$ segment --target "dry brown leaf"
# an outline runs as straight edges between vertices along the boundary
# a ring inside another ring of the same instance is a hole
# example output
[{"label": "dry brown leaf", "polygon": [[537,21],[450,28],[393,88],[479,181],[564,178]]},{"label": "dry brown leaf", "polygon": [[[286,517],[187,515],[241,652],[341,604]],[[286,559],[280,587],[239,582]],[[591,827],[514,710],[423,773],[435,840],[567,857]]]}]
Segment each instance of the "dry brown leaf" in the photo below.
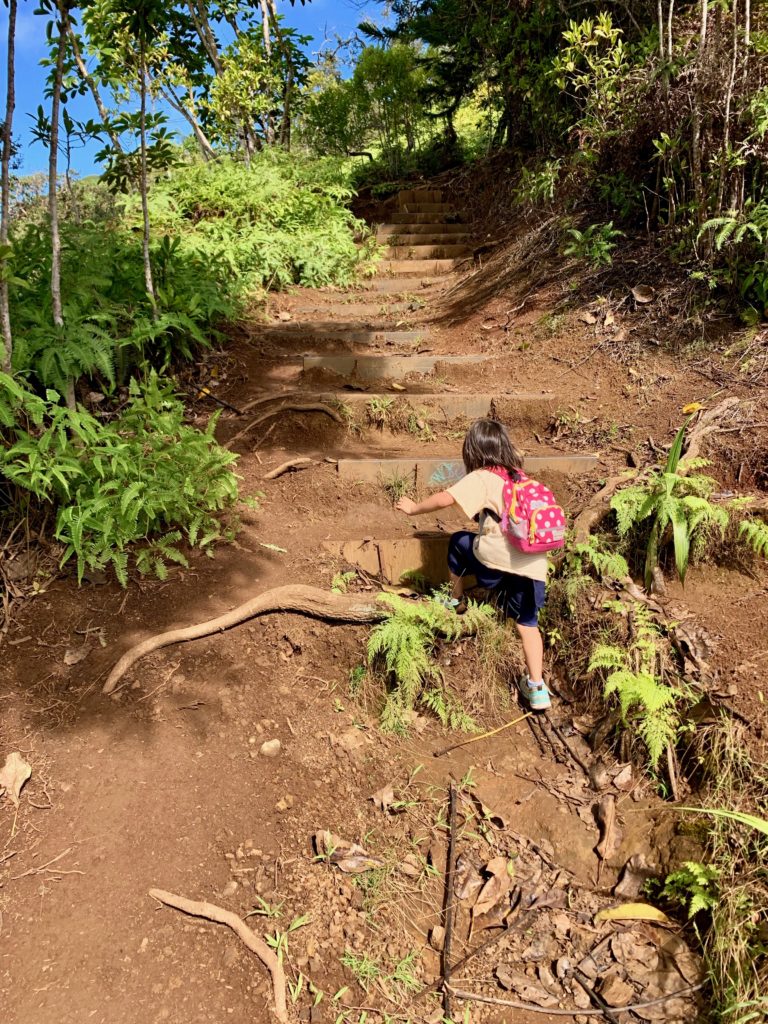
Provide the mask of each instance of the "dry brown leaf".
[{"label": "dry brown leaf", "polygon": [[640,284],[635,286],[631,289],[634,299],[640,304],[647,304],[653,301],[656,295],[655,289],[650,286]]},{"label": "dry brown leaf", "polygon": [[613,778],[613,785],[622,792],[627,792],[632,789],[633,783],[632,764],[625,764]]},{"label": "dry brown leaf", "polygon": [[31,766],[23,759],[19,752],[12,752],[7,756],[5,764],[0,773],[0,794],[5,791],[15,807],[19,807],[21,790],[32,774]]},{"label": "dry brown leaf", "polygon": [[604,328],[609,329],[613,327],[615,323],[615,316],[612,310],[608,309],[606,312],[604,319]]},{"label": "dry brown leaf", "polygon": [[524,1000],[535,1004],[541,1007],[549,1008],[557,1006],[558,999],[539,985],[534,984],[526,975],[512,970],[503,966],[499,966],[496,971],[496,977],[502,987],[515,992]]},{"label": "dry brown leaf", "polygon": [[582,322],[588,325],[593,325],[597,322],[597,318],[589,311],[584,311],[580,313],[578,319]]},{"label": "dry brown leaf", "polygon": [[394,792],[392,784],[387,784],[370,797],[377,809],[386,812],[394,801]]},{"label": "dry brown leaf", "polygon": [[376,868],[383,867],[385,862],[380,858],[369,855],[359,844],[353,844],[326,830],[321,830],[315,834],[314,840],[317,854],[336,866],[344,873],[359,874]]},{"label": "dry brown leaf", "polygon": [[454,892],[457,898],[463,901],[469,900],[480,891],[483,885],[483,881],[477,868],[473,861],[463,853],[457,858],[454,879]]},{"label": "dry brown leaf", "polygon": [[391,383],[391,390],[397,391],[399,392],[403,392],[407,390],[407,388],[401,384],[397,383]]},{"label": "dry brown leaf", "polygon": [[621,838],[616,815],[616,797],[612,794],[606,794],[601,799],[598,806],[596,815],[601,837],[595,851],[602,860],[608,859],[616,853],[621,842]]},{"label": "dry brown leaf", "polygon": [[70,667],[82,662],[90,653],[91,649],[88,645],[84,645],[76,650],[68,650],[65,652],[63,660],[65,665]]},{"label": "dry brown leaf", "polygon": [[634,920],[650,921],[665,924],[672,924],[669,918],[659,909],[649,904],[643,903],[628,903],[599,911],[595,916],[595,921]]},{"label": "dry brown leaf", "polygon": [[496,857],[491,859],[485,867],[484,872],[490,876],[483,886],[473,910],[473,920],[485,914],[493,908],[510,889],[512,881],[508,868],[509,863],[506,857]]}]

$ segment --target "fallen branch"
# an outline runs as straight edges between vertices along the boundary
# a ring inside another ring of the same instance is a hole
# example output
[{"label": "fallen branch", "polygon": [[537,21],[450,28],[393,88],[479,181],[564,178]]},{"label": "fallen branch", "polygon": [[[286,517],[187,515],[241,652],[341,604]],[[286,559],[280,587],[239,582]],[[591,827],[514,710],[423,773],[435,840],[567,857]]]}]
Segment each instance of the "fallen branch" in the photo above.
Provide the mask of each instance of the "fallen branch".
[{"label": "fallen branch", "polygon": [[228,629],[256,616],[274,612],[293,612],[331,621],[354,623],[366,623],[379,621],[387,615],[382,606],[363,600],[359,595],[341,595],[302,585],[290,585],[270,590],[213,619],[152,636],[129,649],[114,666],[103,687],[103,694],[111,693],[120,679],[135,662],[146,655],[167,646],[200,638]]},{"label": "fallen branch", "polygon": [[609,479],[575,518],[573,535],[575,543],[585,543],[588,539],[592,529],[610,512],[610,500],[620,488],[630,483],[637,475],[637,471],[626,471],[620,475]]},{"label": "fallen branch", "polygon": [[286,985],[283,967],[277,956],[256,933],[251,930],[236,913],[207,902],[196,902],[163,890],[151,889],[148,894],[157,901],[192,916],[201,917],[230,927],[250,950],[258,957],[271,974],[275,1005],[275,1015],[278,1021],[286,1022],[288,1018],[286,1000]]},{"label": "fallen branch", "polygon": [[446,1018],[451,1019],[451,1005],[450,990],[452,942],[456,900],[454,890],[457,791],[455,784],[451,783],[449,791],[449,842],[446,871],[446,882],[445,930],[442,957],[443,1007]]},{"label": "fallen branch", "polygon": [[483,740],[493,736],[502,731],[515,725],[529,717],[533,712],[528,713],[518,717],[492,730],[448,746],[433,752],[433,757],[440,757],[454,750],[469,744]]},{"label": "fallen branch", "polygon": [[321,402],[312,402],[308,403],[293,403],[279,406],[264,413],[252,420],[249,424],[230,439],[223,447],[231,449],[235,443],[256,427],[267,420],[279,414],[289,412],[320,412],[328,416],[338,423],[343,425],[344,421],[341,416],[336,410]]},{"label": "fallen branch", "polygon": [[[604,1016],[604,1011],[600,1009],[584,1009],[580,1008],[568,1009],[549,1008],[526,1002],[496,998],[452,988],[452,994],[461,999],[503,1006],[510,1008],[556,1016]],[[628,1012],[656,1005],[691,994],[702,989],[704,985],[700,984],[682,989],[654,999],[635,1003],[620,1007],[610,1008],[615,1013]]]},{"label": "fallen branch", "polygon": [[292,470],[299,470],[307,468],[313,464],[313,459],[306,457],[300,457],[285,462],[266,474],[263,479],[266,480],[273,480]]}]

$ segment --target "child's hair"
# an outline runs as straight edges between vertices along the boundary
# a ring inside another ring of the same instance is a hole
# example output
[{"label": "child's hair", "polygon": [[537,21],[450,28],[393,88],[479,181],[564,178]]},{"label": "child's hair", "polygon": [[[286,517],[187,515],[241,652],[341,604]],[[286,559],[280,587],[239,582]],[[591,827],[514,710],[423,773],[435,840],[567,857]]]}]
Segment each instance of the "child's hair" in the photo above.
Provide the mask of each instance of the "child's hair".
[{"label": "child's hair", "polygon": [[505,427],[494,419],[479,419],[471,425],[464,440],[462,455],[467,474],[485,467],[502,467],[514,476],[522,468],[523,460],[521,454],[510,440]]}]

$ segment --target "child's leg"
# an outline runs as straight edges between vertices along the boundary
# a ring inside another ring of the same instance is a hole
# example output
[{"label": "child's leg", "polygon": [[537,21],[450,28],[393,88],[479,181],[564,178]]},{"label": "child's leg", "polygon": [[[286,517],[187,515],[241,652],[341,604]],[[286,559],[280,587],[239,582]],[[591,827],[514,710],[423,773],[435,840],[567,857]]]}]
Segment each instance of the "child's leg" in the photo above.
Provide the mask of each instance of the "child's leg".
[{"label": "child's leg", "polygon": [[464,578],[449,570],[449,575],[451,586],[451,591],[452,597],[460,601],[461,601],[464,595]]},{"label": "child's leg", "polygon": [[464,577],[468,575],[475,575],[478,563],[473,550],[474,534],[468,531],[460,531],[451,535],[448,551],[448,563],[452,597],[461,602],[464,595]]},{"label": "child's leg", "polygon": [[516,623],[516,628],[521,640],[529,680],[534,683],[543,682],[543,639],[538,626],[529,626]]}]

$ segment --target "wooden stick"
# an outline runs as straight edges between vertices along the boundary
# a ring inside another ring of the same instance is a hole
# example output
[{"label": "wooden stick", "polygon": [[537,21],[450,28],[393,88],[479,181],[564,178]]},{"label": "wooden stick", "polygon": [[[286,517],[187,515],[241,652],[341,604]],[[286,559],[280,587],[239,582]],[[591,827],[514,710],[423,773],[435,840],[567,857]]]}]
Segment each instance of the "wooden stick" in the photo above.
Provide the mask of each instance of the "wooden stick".
[{"label": "wooden stick", "polygon": [[572,759],[584,773],[585,775],[589,776],[589,770],[586,764],[571,746],[567,739],[558,725],[554,722],[550,722],[552,729]]},{"label": "wooden stick", "polygon": [[456,817],[457,793],[455,784],[451,782],[449,792],[449,844],[446,871],[445,932],[442,955],[443,1007],[446,1018],[451,1019],[451,1000],[449,983],[451,975],[451,966],[450,962],[453,930],[455,904],[454,883]]},{"label": "wooden stick", "polygon": [[441,749],[437,751],[433,752],[433,757],[440,757],[454,750],[469,744],[483,740],[492,736],[522,721],[531,716],[532,712],[527,713],[499,727],[479,735]]},{"label": "wooden stick", "polygon": [[291,470],[298,470],[307,468],[313,464],[313,459],[306,457],[302,457],[289,460],[280,465],[265,475],[263,480],[273,480],[278,478]]},{"label": "wooden stick", "polygon": [[204,918],[230,927],[250,950],[258,957],[271,974],[275,1004],[275,1017],[283,1024],[288,1020],[286,1000],[286,983],[282,964],[277,956],[256,933],[251,930],[238,915],[214,904],[194,901],[163,890],[151,889],[147,895],[161,903],[190,915]]}]

